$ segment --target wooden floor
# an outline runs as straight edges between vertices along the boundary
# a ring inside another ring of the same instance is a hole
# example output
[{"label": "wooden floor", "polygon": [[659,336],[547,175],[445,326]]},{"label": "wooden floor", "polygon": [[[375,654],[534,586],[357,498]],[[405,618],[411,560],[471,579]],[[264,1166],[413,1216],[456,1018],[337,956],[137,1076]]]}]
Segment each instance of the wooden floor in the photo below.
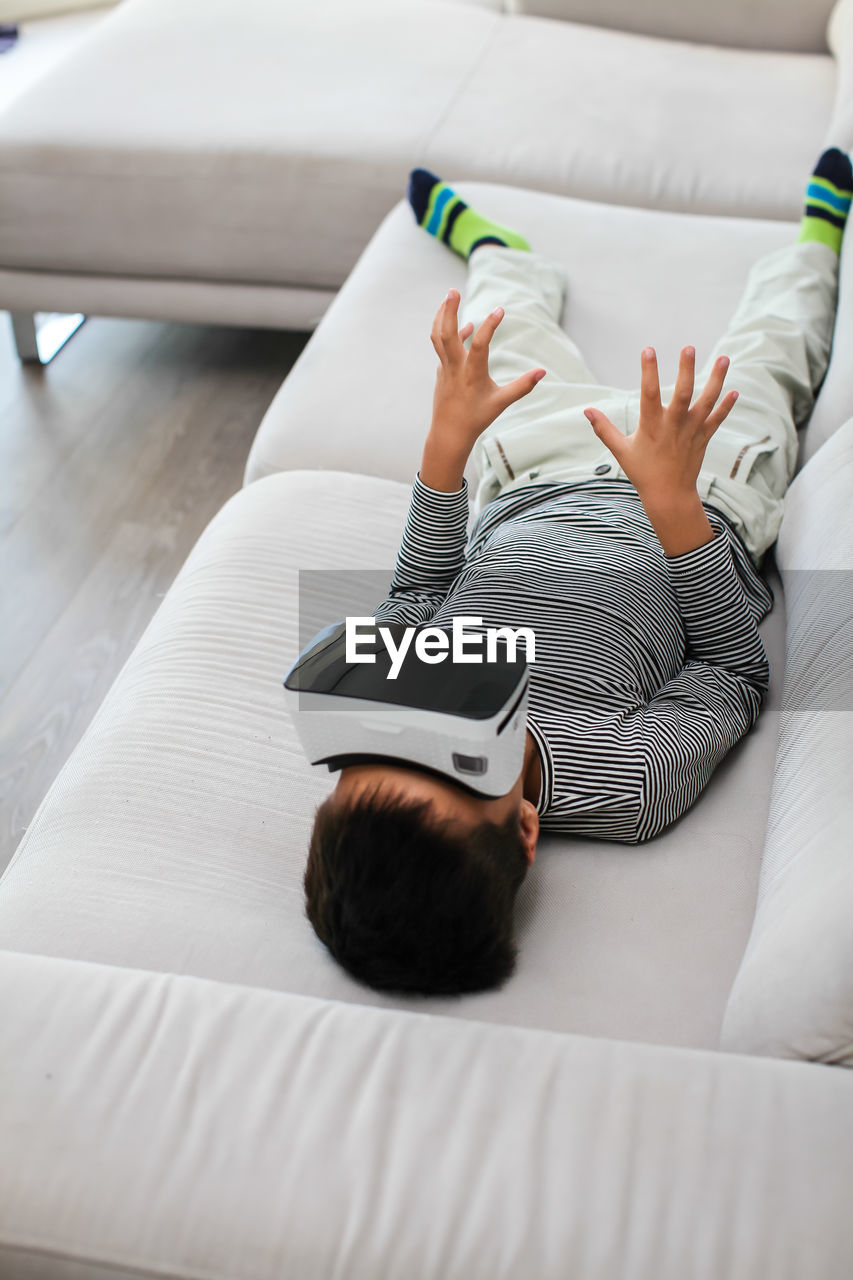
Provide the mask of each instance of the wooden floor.
[{"label": "wooden floor", "polygon": [[39,803],[81,735],[203,528],[225,500],[241,486],[246,455],[263,414],[308,337],[304,334],[99,319],[89,320],[45,370],[18,365],[7,315],[0,313],[0,854],[0,872],[5,868]]}]

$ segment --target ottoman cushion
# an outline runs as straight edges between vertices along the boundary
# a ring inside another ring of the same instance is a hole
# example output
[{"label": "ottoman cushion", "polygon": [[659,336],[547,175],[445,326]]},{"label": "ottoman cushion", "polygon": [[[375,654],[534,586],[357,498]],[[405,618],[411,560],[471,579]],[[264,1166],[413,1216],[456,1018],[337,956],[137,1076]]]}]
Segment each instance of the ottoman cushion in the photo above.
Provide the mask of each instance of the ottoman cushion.
[{"label": "ottoman cushion", "polygon": [[20,97],[0,119],[0,266],[337,288],[378,222],[397,199],[413,160],[491,36],[500,16],[480,7],[418,0],[320,0],[274,3],[263,0],[124,0],[49,76]]}]

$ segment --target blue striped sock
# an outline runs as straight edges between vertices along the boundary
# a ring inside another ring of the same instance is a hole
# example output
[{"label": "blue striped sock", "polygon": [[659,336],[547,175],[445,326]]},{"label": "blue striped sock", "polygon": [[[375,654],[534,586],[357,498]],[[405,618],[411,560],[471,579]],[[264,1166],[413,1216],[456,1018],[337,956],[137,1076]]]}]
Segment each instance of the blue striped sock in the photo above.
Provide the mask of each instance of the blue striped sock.
[{"label": "blue striped sock", "polygon": [[805,200],[805,212],[801,223],[798,241],[816,241],[826,244],[839,254],[853,194],[853,169],[849,156],[838,148],[831,148],[823,152],[808,183]]}]

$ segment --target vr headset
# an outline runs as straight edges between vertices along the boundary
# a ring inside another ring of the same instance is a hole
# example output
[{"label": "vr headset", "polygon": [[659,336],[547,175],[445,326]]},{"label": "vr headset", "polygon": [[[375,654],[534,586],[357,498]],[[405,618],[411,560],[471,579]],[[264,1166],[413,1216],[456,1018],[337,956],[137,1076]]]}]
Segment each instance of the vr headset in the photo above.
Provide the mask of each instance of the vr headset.
[{"label": "vr headset", "polygon": [[[347,626],[342,621],[320,631],[301,653],[284,678],[287,702],[303,749],[311,765],[326,764],[331,773],[349,765],[380,762],[415,767],[454,782],[477,796],[495,799],[508,793],[522,771],[530,680],[530,668],[501,635],[490,636],[489,661],[454,657],[450,628],[430,627],[433,659],[416,640],[420,629],[372,618],[359,620],[358,661],[347,657]],[[435,656],[437,630],[448,634],[443,661]],[[400,650],[406,630],[414,633],[401,661]],[[379,628],[393,641],[395,659]]]}]

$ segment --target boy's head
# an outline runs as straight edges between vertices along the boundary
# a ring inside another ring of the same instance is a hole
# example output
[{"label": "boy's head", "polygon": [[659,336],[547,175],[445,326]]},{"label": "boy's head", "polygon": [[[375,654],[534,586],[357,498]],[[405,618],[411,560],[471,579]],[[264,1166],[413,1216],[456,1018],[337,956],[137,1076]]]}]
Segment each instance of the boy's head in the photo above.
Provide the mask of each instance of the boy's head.
[{"label": "boy's head", "polygon": [[460,994],[500,985],[512,972],[517,954],[513,923],[514,898],[535,855],[539,819],[534,805],[523,797],[521,776],[508,794],[493,801],[472,795],[450,781],[410,767],[369,764],[343,768],[335,791],[317,810],[304,880],[307,915],[316,932],[338,962],[358,980],[380,990],[405,994]]}]

